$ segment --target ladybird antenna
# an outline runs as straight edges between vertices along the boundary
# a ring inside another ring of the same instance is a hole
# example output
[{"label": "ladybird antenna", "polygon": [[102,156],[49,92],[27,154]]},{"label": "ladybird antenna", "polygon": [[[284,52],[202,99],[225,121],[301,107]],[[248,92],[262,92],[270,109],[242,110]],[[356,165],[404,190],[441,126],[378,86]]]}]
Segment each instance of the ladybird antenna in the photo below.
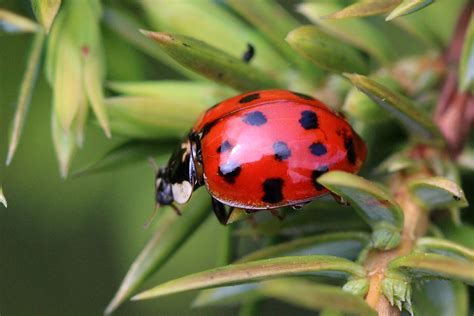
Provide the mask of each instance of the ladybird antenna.
[{"label": "ladybird antenna", "polygon": [[160,204],[158,203],[156,203],[153,211],[146,221],[144,225],[144,229],[148,229],[148,228],[155,217],[156,217],[157,211],[160,206]]},{"label": "ladybird antenna", "polygon": [[170,204],[170,205],[174,210],[178,216],[181,216],[182,214],[181,210],[175,205],[177,204],[172,203],[174,204]]},{"label": "ladybird antenna", "polygon": [[156,163],[155,159],[153,157],[149,156],[148,158],[148,162],[152,169],[154,170],[155,174],[157,174],[159,170],[159,168],[157,164]]}]

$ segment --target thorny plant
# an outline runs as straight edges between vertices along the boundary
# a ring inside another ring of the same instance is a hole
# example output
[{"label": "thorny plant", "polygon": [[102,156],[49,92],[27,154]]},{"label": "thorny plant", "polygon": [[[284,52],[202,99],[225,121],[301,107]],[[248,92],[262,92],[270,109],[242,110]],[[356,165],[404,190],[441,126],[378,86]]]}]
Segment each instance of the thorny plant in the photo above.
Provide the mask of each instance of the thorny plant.
[{"label": "thorny plant", "polygon": [[[266,88],[284,88],[310,94],[345,113],[368,144],[370,155],[361,176],[331,171],[316,181],[344,199],[351,206],[342,206],[329,199],[317,200],[299,211],[285,210],[287,219],[279,223],[260,211],[254,228],[236,221],[246,214],[235,216],[224,241],[216,268],[169,281],[137,294],[137,289],[169,259],[211,213],[208,198],[201,194],[194,197],[179,219],[172,211],[163,210],[156,223],[156,232],[132,265],[116,295],[105,311],[110,314],[127,299],[140,300],[191,290],[201,290],[195,301],[194,306],[242,304],[242,313],[256,311],[260,302],[272,298],[312,310],[321,310],[323,315],[360,314],[398,315],[402,309],[417,315],[467,315],[469,298],[466,285],[474,283],[474,228],[461,221],[460,209],[469,205],[460,185],[461,178],[473,170],[474,160],[473,140],[470,131],[474,117],[474,35],[473,1],[385,0],[363,1],[304,1],[300,3],[268,0],[183,1],[145,0],[123,8],[116,4],[102,5],[99,0],[75,1],[31,0],[37,21],[0,9],[0,27],[7,32],[31,32],[34,36],[11,129],[7,165],[12,161],[20,138],[35,80],[45,52],[44,72],[52,88],[52,134],[62,176],[67,177],[75,152],[84,144],[84,130],[89,123],[99,125],[107,137],[123,139],[123,143],[89,166],[73,173],[82,175],[120,167],[133,161],[143,161],[149,156],[164,157],[202,111],[226,97],[242,92]],[[117,34],[124,42],[157,59],[156,66],[172,69],[184,78],[179,81],[104,81],[107,75],[101,31],[103,27]],[[241,59],[249,43],[255,48],[255,57],[248,65]],[[237,247],[237,240],[247,245],[247,252]],[[89,118],[89,105],[95,115]],[[259,249],[248,252],[249,245]]]}]

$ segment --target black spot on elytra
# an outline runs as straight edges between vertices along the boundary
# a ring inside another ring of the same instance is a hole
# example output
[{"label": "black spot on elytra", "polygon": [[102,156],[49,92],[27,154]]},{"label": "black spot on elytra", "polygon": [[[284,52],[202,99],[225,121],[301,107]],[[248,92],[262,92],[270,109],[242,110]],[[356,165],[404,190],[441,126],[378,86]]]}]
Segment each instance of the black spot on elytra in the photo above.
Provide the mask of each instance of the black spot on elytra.
[{"label": "black spot on elytra", "polygon": [[284,180],[280,178],[268,178],[262,183],[262,187],[264,192],[262,199],[263,202],[272,203],[277,203],[283,200],[283,195],[282,190],[284,182]]},{"label": "black spot on elytra", "polygon": [[238,177],[241,171],[241,168],[239,164],[231,162],[224,163],[226,164],[220,166],[218,171],[218,175],[222,177],[227,183],[231,184],[235,183],[236,178]]},{"label": "black spot on elytra", "polygon": [[326,166],[320,166],[319,168],[313,171],[311,177],[313,184],[317,190],[321,190],[325,188],[315,180],[319,177],[328,171],[329,171],[329,168]]},{"label": "black spot on elytra", "polygon": [[248,113],[244,116],[243,121],[246,123],[253,126],[260,126],[266,123],[267,121],[267,119],[263,113],[259,111],[256,111]]},{"label": "black spot on elytra", "polygon": [[309,146],[309,149],[312,154],[317,156],[321,156],[327,153],[327,149],[325,145],[321,143],[317,142],[319,143],[314,143]]},{"label": "black spot on elytra", "polygon": [[233,147],[226,139],[217,149],[217,153],[221,153],[229,150]]},{"label": "black spot on elytra", "polygon": [[201,135],[201,140],[209,133],[212,128],[216,123],[216,121],[212,121],[205,124],[201,130],[202,136]]},{"label": "black spot on elytra", "polygon": [[255,54],[255,50],[254,46],[249,43],[247,45],[247,49],[245,53],[243,54],[242,58],[245,63],[249,63],[251,61]]},{"label": "black spot on elytra", "polygon": [[347,152],[347,157],[348,161],[352,164],[355,164],[356,160],[356,155],[352,137],[346,137],[344,140],[344,145]]},{"label": "black spot on elytra", "polygon": [[291,151],[286,143],[281,141],[279,141],[273,144],[274,155],[275,159],[280,161],[288,159],[291,155]]},{"label": "black spot on elytra", "polygon": [[247,103],[260,98],[260,97],[259,93],[254,93],[241,98],[238,102],[242,104],[245,103]]},{"label": "black spot on elytra", "polygon": [[296,92],[291,92],[295,95],[303,99],[308,100],[315,100],[314,98],[308,95]]},{"label": "black spot on elytra", "polygon": [[306,110],[301,112],[301,117],[299,121],[302,127],[306,130],[312,129],[316,129],[320,126],[319,125],[317,114],[313,111]]}]

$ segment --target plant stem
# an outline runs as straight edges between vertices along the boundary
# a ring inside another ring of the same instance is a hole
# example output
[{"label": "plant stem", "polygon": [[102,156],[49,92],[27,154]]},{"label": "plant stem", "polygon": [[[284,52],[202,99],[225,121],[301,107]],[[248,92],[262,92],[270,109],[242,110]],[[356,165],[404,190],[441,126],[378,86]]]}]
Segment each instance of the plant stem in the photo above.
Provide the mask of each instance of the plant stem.
[{"label": "plant stem", "polygon": [[376,250],[372,250],[368,255],[365,264],[368,272],[370,285],[366,300],[369,305],[377,311],[379,315],[384,316],[400,315],[400,311],[396,307],[391,305],[386,297],[382,294],[382,284],[388,264],[395,258],[409,254],[413,248],[416,240],[427,232],[428,226],[428,215],[426,211],[417,206],[411,198],[408,189],[407,183],[415,178],[427,175],[425,174],[418,174],[415,176],[395,175],[391,182],[390,186],[397,202],[398,202],[404,213],[404,226],[400,245],[396,248],[388,251]]}]

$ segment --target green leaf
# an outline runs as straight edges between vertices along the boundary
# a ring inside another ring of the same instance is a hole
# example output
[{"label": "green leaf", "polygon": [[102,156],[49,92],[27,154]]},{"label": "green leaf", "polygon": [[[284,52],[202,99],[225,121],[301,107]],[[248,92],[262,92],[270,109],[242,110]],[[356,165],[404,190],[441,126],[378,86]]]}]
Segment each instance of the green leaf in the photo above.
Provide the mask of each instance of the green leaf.
[{"label": "green leaf", "polygon": [[247,44],[251,44],[255,49],[256,53],[250,63],[271,78],[283,79],[287,73],[294,73],[286,60],[267,42],[257,30],[250,26],[233,14],[223,6],[213,1],[204,0],[182,1],[154,0],[146,0],[141,2],[143,8],[155,30],[178,34],[204,42],[228,55],[240,60],[247,49]]},{"label": "green leaf", "polygon": [[461,91],[470,90],[472,95],[474,92],[474,16],[471,15],[471,18],[468,26],[466,30],[460,62],[459,69],[459,87]]},{"label": "green leaf", "polygon": [[407,15],[411,13],[415,12],[433,3],[435,1],[433,0],[403,0],[389,15],[386,19],[388,21],[392,20],[400,16]]},{"label": "green leaf", "polygon": [[319,284],[305,280],[297,279],[283,279],[263,282],[261,291],[267,296],[284,301],[290,304],[306,308],[314,311],[318,311],[326,308],[347,313],[361,315],[378,315],[362,298],[355,296],[340,289],[339,287]]},{"label": "green leaf", "polygon": [[363,267],[351,261],[337,257],[312,255],[313,256],[294,256],[274,258],[229,265],[186,276],[173,280],[167,282],[145,291],[131,298],[134,300],[148,299],[156,297],[185,291],[250,282],[264,279],[301,274],[329,273],[339,275],[357,276],[362,277],[366,275]]},{"label": "green leaf", "polygon": [[445,278],[455,280],[460,280],[472,285],[474,282],[474,262],[469,262],[463,259],[438,254],[426,253],[412,253],[412,254],[395,259],[389,264],[389,268],[391,269],[408,272],[412,276],[416,278]]},{"label": "green leaf", "polygon": [[389,301],[392,306],[396,306],[402,312],[402,307],[409,311],[412,316],[413,314],[411,298],[412,294],[411,280],[403,274],[397,273],[393,271],[388,271],[385,276],[382,282],[382,290],[384,295]]},{"label": "green leaf", "polygon": [[394,9],[402,0],[370,0],[366,1],[362,0],[346,7],[338,11],[323,17],[329,19],[342,19],[358,17],[363,17],[383,14],[388,12]]},{"label": "green leaf", "polygon": [[417,161],[409,157],[408,156],[405,151],[399,151],[390,156],[385,160],[381,164],[375,168],[375,174],[390,174],[414,168],[418,165]]},{"label": "green leaf", "polygon": [[35,36],[29,53],[27,65],[23,77],[18,98],[17,105],[12,124],[10,134],[6,165],[8,166],[11,162],[16,151],[21,135],[31,99],[32,94],[34,89],[39,69],[41,65],[40,57],[43,49],[45,36],[43,32],[37,32]]},{"label": "green leaf", "polygon": [[466,247],[474,248],[474,226],[469,224],[455,225],[448,223],[447,227],[443,227],[443,231],[448,239],[452,241],[456,242]]},{"label": "green leaf", "polygon": [[343,289],[344,291],[360,297],[365,297],[369,289],[370,284],[368,279],[369,278],[366,277],[362,278],[354,278],[350,280],[344,284]]},{"label": "green leaf", "polygon": [[55,151],[59,164],[60,174],[62,178],[66,178],[68,174],[71,162],[76,149],[76,145],[73,133],[65,131],[61,126],[59,120],[55,111],[52,111],[52,128],[51,126],[53,143]]},{"label": "green leaf", "polygon": [[292,31],[287,35],[286,40],[293,49],[319,67],[335,73],[350,72],[367,73],[368,67],[360,53],[351,46],[342,42],[315,26],[302,26]]},{"label": "green leaf", "polygon": [[396,247],[400,240],[400,235],[403,225],[403,213],[398,205],[387,192],[376,184],[350,173],[339,171],[331,171],[318,178],[317,181],[330,190],[349,202],[350,204],[358,213],[373,229],[372,240],[374,247],[381,249],[390,249]]},{"label": "green leaf", "polygon": [[176,145],[176,140],[151,141],[129,140],[115,147],[108,151],[99,159],[79,169],[72,173],[72,176],[80,176],[94,174],[107,171],[120,169],[134,163],[146,161],[147,158],[162,154],[168,154],[173,150]]},{"label": "green leaf", "polygon": [[443,239],[428,237],[424,237],[417,240],[416,247],[420,249],[425,252],[430,252],[458,258],[462,258],[474,262],[474,250],[459,244]]},{"label": "green leaf", "polygon": [[42,24],[47,34],[48,33],[52,24],[61,4],[61,0],[31,0],[32,9],[38,21]]},{"label": "green leaf", "polygon": [[165,33],[159,33],[141,30],[143,34],[157,42],[164,51],[184,66],[212,80],[229,86],[243,92],[281,86],[266,74],[247,64],[243,61],[230,55],[201,41],[188,37],[180,35]]},{"label": "green leaf", "polygon": [[18,15],[12,12],[6,10],[0,9],[0,31],[9,33],[24,32],[36,32],[41,30],[40,25],[33,21],[28,18]]},{"label": "green leaf", "polygon": [[408,184],[410,193],[420,206],[426,209],[431,210],[439,208],[462,207],[468,206],[468,203],[463,191],[457,183],[446,178],[440,177],[430,177],[432,178],[421,179],[412,181]]},{"label": "green leaf", "polygon": [[360,251],[368,243],[369,239],[367,233],[355,232],[342,232],[340,233],[328,233],[309,237],[301,238],[271,246],[266,247],[246,255],[238,260],[237,262],[245,262],[267,258],[292,255],[314,255],[318,254],[323,255],[330,255],[352,259],[356,258]]},{"label": "green leaf", "polygon": [[446,280],[426,280],[428,281],[416,282],[413,288],[413,305],[414,315],[419,316],[464,316],[468,315],[469,305],[469,296],[467,288],[462,282]]},{"label": "green leaf", "polygon": [[261,283],[246,283],[244,284],[233,285],[231,286],[226,286],[204,290],[199,293],[195,299],[192,304],[193,307],[216,306],[223,306],[234,305],[253,299],[263,298],[263,294],[259,290],[261,286]]},{"label": "green leaf", "polygon": [[111,128],[113,132],[119,134],[133,138],[145,138],[164,139],[172,137],[177,138],[182,138],[186,132],[192,127],[195,122],[197,117],[209,106],[205,104],[193,103],[189,102],[185,104],[179,102],[167,103],[162,103],[159,97],[148,96],[141,97],[133,96],[128,97],[114,97],[105,99],[105,103],[110,119]]},{"label": "green leaf", "polygon": [[395,58],[393,45],[384,34],[376,25],[372,24],[368,21],[360,19],[334,20],[321,18],[321,17],[344,8],[333,1],[328,2],[303,2],[297,6],[297,11],[305,16],[314,23],[322,27],[338,37],[367,52],[376,58],[381,63],[388,63]]},{"label": "green leaf", "polygon": [[441,145],[445,143],[440,132],[428,115],[418,110],[410,100],[403,96],[391,90],[377,82],[364,76],[355,74],[344,74],[355,86],[401,122],[406,129],[410,132],[414,139],[419,141],[436,145]]},{"label": "green leaf", "polygon": [[[284,56],[294,65],[312,82],[318,82],[322,76],[322,72],[311,64],[305,60],[300,58],[283,40],[291,30],[295,29],[300,26],[300,23],[276,2],[271,0],[261,0],[257,1],[249,0],[227,0],[228,5],[246,19],[254,26],[264,34],[281,53]],[[278,23],[275,23],[276,16],[278,19]]]},{"label": "green leaf", "polygon": [[201,194],[197,192],[182,212],[183,216],[177,216],[171,209],[163,209],[164,214],[159,217],[154,235],[149,241],[137,257],[129,269],[119,289],[105,310],[105,314],[110,314],[120,306],[124,302],[155,272],[169,260],[172,256],[180,247],[204,221],[210,213],[210,206],[206,193],[201,191]]},{"label": "green leaf", "polygon": [[0,185],[0,203],[4,205],[5,208],[7,208],[7,201],[5,195],[4,195],[2,187]]}]

